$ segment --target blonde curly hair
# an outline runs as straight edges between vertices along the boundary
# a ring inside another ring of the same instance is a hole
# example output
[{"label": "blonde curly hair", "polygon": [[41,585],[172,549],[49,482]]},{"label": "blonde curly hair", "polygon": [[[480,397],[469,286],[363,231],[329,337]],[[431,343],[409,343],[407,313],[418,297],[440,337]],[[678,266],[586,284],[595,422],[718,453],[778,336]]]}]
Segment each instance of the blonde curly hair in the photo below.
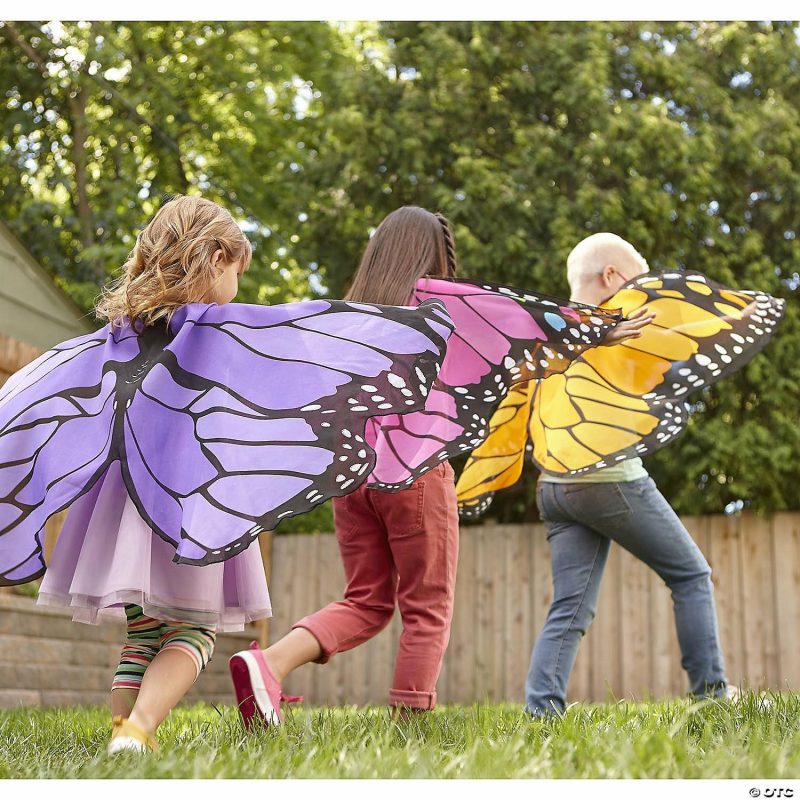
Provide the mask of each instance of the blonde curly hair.
[{"label": "blonde curly hair", "polygon": [[135,245],[123,267],[123,276],[104,290],[96,305],[96,316],[118,326],[138,322],[150,325],[161,319],[169,320],[177,308],[192,302],[204,302],[223,272],[211,262],[215,252],[221,250],[222,264],[238,263],[243,270],[248,267],[253,254],[250,243],[229,212],[213,202],[199,197],[177,195],[164,204],[139,235]]}]

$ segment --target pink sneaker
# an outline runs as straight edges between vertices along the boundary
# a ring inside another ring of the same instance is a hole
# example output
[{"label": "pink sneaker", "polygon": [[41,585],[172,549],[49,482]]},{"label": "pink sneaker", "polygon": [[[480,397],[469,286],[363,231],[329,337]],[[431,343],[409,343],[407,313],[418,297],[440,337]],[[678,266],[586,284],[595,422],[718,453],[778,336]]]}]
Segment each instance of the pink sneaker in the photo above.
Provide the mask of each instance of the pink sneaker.
[{"label": "pink sneaker", "polygon": [[254,718],[260,718],[265,725],[281,724],[280,705],[282,701],[288,703],[301,702],[303,697],[283,695],[281,686],[268,667],[258,642],[253,641],[248,649],[234,654],[229,660],[229,667],[237,699],[237,705],[246,730],[251,730]]}]

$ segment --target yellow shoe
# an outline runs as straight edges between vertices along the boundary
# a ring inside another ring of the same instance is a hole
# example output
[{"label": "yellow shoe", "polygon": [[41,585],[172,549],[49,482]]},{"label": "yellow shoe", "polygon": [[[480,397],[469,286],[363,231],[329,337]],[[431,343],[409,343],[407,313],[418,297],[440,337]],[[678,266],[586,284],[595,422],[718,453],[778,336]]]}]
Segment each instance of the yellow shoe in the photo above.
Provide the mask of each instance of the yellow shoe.
[{"label": "yellow shoe", "polygon": [[130,751],[142,753],[157,751],[158,747],[157,742],[153,736],[128,719],[121,716],[115,716],[112,723],[112,737],[109,743],[107,753],[111,755],[121,752]]}]

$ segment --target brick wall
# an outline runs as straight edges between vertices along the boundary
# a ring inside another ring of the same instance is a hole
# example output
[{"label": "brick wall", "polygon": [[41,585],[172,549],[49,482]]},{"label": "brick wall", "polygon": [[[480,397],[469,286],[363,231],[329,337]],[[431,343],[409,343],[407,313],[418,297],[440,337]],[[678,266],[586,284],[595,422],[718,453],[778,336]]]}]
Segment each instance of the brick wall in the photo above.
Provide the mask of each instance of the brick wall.
[{"label": "brick wall", "polygon": [[[40,607],[30,598],[0,595],[0,708],[41,705],[58,706],[81,704],[104,705],[108,703],[110,684],[117,665],[124,634],[124,622],[89,625],[72,622],[70,612],[62,609]],[[252,637],[249,632],[219,634],[214,658],[208,668],[203,672],[187,697],[186,702],[204,701],[230,704],[234,700],[227,668],[228,656],[247,646]]]},{"label": "brick wall", "polygon": [[[124,623],[93,625],[73,623],[67,610],[39,607],[28,597],[17,596],[16,587],[0,587],[0,708],[36,705],[106,704],[124,636]],[[252,638],[266,638],[266,626],[262,623],[246,632],[218,635],[214,659],[200,677],[186,699],[190,702],[202,699],[216,703],[231,703],[233,698],[226,662],[232,653],[245,647]],[[12,374],[39,355],[38,349],[0,334],[0,386]],[[49,559],[66,512],[52,516],[46,525],[45,558]]]}]

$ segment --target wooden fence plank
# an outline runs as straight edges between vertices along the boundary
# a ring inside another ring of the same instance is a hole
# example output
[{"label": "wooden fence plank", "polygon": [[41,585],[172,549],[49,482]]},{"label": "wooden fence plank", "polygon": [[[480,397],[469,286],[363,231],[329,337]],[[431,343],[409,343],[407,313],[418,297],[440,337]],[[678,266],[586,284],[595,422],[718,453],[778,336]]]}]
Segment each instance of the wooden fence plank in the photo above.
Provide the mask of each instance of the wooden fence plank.
[{"label": "wooden fence plank", "polygon": [[674,689],[676,664],[680,672],[680,661],[675,630],[671,594],[664,582],[652,569],[648,575],[649,589],[649,632],[651,659],[650,688],[652,698],[660,698],[668,696]]},{"label": "wooden fence plank", "polygon": [[459,554],[451,641],[446,655],[444,668],[447,672],[450,690],[447,696],[451,702],[470,703],[474,697],[474,661],[473,657],[475,642],[474,636],[476,609],[474,571],[476,536],[474,527],[462,526],[460,531]]},{"label": "wooden fence plank", "polygon": [[474,580],[477,587],[476,599],[477,611],[474,646],[475,676],[474,698],[480,702],[489,699],[494,692],[490,681],[491,639],[491,587],[492,582],[487,542],[496,536],[496,526],[488,526],[476,532],[476,544],[474,568]]},{"label": "wooden fence plank", "polygon": [[519,559],[520,579],[520,590],[518,595],[520,606],[519,635],[517,644],[518,652],[516,663],[518,692],[511,695],[509,699],[523,702],[527,675],[534,638],[536,634],[531,599],[533,595],[533,577],[530,571],[530,565],[535,544],[536,527],[532,525],[524,525],[518,527],[518,536],[520,543]]},{"label": "wooden fence plank", "polygon": [[620,636],[626,647],[625,658],[621,659],[621,696],[642,699],[652,694],[650,681],[651,671],[651,654],[649,642],[649,576],[650,568],[627,553],[620,554],[623,566],[620,584]]},{"label": "wooden fence plank", "polygon": [[[360,672],[357,667],[357,662],[365,656],[364,651],[352,650],[334,656],[327,665],[314,667],[322,696],[331,697],[331,704],[359,703],[357,696],[363,689],[358,685]],[[318,593],[315,611],[324,608],[329,604],[343,599],[345,584],[344,570],[336,537],[322,534],[315,534],[320,562],[320,570],[317,578],[318,584]]]},{"label": "wooden fence plank", "polygon": [[505,553],[505,575],[506,591],[505,600],[506,660],[504,674],[504,698],[516,698],[517,702],[522,702],[524,694],[525,673],[527,669],[527,644],[530,634],[526,626],[527,621],[525,612],[528,608],[527,598],[529,579],[527,571],[529,538],[524,528],[508,526],[506,530]]},{"label": "wooden fence plank", "polygon": [[594,638],[596,656],[594,661],[596,668],[593,674],[593,697],[605,700],[610,695],[616,698],[622,696],[621,649],[621,581],[622,575],[621,560],[624,555],[619,546],[612,544],[611,552],[606,567],[598,604],[597,617],[591,627],[590,634]]},{"label": "wooden fence plank", "polygon": [[[289,630],[294,623],[319,608],[319,590],[318,579],[320,560],[320,555],[317,545],[319,539],[312,534],[304,534],[297,537],[294,549],[295,565],[301,564],[308,565],[292,584],[292,591],[294,595],[292,606],[294,611],[292,617],[286,620],[285,629]],[[306,696],[323,696],[318,678],[320,667],[309,663],[297,670],[301,677],[301,687],[299,694]]]},{"label": "wooden fence plank", "polygon": [[717,515],[709,518],[708,523],[713,552],[710,562],[712,567],[712,579],[715,589],[715,599],[718,615],[722,648],[726,666],[726,675],[731,683],[738,685],[744,681],[748,674],[747,646],[743,626],[742,566],[740,546],[740,518]]},{"label": "wooden fence plank", "polygon": [[488,560],[491,565],[489,569],[490,581],[490,625],[487,638],[489,645],[490,657],[489,662],[491,694],[494,701],[498,701],[507,695],[505,680],[505,665],[509,643],[509,631],[505,614],[505,594],[508,589],[505,573],[505,558],[504,551],[508,547],[507,526],[499,526],[494,536],[486,542]]},{"label": "wooden fence plank", "polygon": [[776,609],[779,655],[779,669],[776,685],[783,689],[797,689],[800,685],[800,593],[797,588],[800,584],[800,515],[793,513],[778,513],[773,519],[773,557],[775,568],[773,602]]},{"label": "wooden fence plank", "polygon": [[774,576],[772,552],[772,528],[769,520],[751,514],[743,515],[741,546],[743,570],[743,627],[747,634],[746,642],[748,661],[748,680],[755,689],[774,685],[778,678],[776,609],[774,603]]}]

